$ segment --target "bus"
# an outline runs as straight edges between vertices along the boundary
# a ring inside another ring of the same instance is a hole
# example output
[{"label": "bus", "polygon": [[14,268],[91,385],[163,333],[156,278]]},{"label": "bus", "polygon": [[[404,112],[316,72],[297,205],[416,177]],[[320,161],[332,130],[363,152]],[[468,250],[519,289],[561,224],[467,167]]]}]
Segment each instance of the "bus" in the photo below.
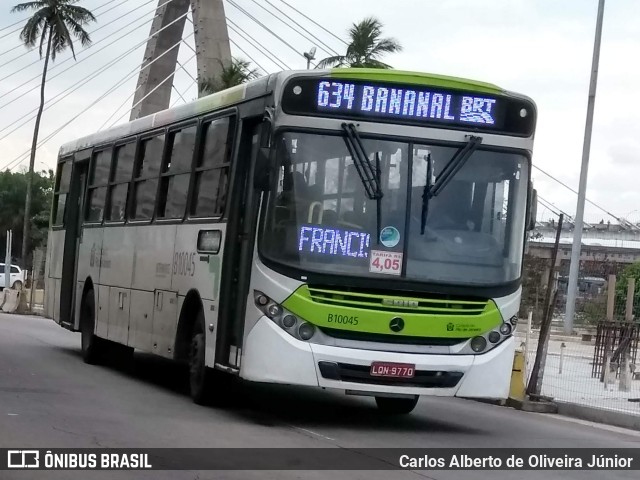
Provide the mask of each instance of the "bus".
[{"label": "bus", "polygon": [[487,83],[432,74],[376,69],[330,69],[279,72],[63,145],[59,152],[46,266],[46,314],[66,329],[80,332],[83,360],[95,364],[108,352],[132,353],[135,349],[188,363],[190,394],[199,405],[223,399],[232,379],[332,389],[352,395],[373,396],[381,413],[411,413],[422,394],[503,400],[509,394],[525,240],[535,217],[535,195],[530,179],[536,108],[532,100]]}]

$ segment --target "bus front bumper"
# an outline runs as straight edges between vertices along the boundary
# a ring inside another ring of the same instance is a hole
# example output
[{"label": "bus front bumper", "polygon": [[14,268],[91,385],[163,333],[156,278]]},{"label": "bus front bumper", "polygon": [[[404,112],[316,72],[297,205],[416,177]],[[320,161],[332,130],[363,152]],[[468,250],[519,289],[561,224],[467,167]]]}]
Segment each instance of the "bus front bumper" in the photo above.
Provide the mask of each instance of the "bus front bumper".
[{"label": "bus front bumper", "polygon": [[[240,376],[250,381],[321,387],[342,390],[355,394],[367,394],[456,396],[470,398],[503,399],[508,396],[516,340],[512,337],[483,355],[441,355],[386,352],[337,347],[308,343],[295,339],[281,329],[266,317],[262,317],[248,334],[243,351]],[[372,362],[406,363],[415,365],[416,375],[413,380],[396,382],[378,377],[371,377],[368,373]]]}]

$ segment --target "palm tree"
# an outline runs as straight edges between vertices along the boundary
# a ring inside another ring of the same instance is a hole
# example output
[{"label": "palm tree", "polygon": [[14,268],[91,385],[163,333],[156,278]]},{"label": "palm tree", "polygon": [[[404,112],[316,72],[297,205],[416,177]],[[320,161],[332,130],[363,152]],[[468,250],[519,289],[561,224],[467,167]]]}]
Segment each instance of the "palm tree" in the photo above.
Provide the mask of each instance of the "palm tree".
[{"label": "palm tree", "polygon": [[234,58],[229,65],[224,65],[221,61],[221,73],[217,79],[213,78],[203,79],[200,83],[199,88],[200,92],[200,96],[208,95],[213,93],[245,83],[260,76],[257,69],[251,68],[251,62],[240,58]]},{"label": "palm tree", "polygon": [[401,44],[393,38],[381,38],[383,25],[380,21],[372,17],[368,17],[358,23],[354,23],[349,30],[350,43],[348,44],[346,54],[333,56],[326,58],[319,62],[317,68],[324,68],[334,66],[345,66],[359,68],[381,68],[386,69],[393,68],[389,65],[379,60],[385,54],[398,52],[402,50]]},{"label": "palm tree", "polygon": [[26,262],[29,245],[34,166],[40,123],[45,101],[45,86],[49,60],[55,61],[57,55],[69,47],[75,60],[75,53],[72,36],[79,40],[82,46],[88,46],[91,42],[89,34],[84,30],[83,26],[95,20],[94,15],[88,10],[75,4],[79,0],[38,0],[18,4],[12,8],[11,13],[27,11],[34,11],[33,15],[29,18],[20,33],[20,39],[27,48],[34,48],[38,43],[40,58],[43,58],[43,48],[46,41],[46,47],[40,92],[40,103],[36,118],[30,156],[30,160],[25,203],[22,250],[22,261]]}]

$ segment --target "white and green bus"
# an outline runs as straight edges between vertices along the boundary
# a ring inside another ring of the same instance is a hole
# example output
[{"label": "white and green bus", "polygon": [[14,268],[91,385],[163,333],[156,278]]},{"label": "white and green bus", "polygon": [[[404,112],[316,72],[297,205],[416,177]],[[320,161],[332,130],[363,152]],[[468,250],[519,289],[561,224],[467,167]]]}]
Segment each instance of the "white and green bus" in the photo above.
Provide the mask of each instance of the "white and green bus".
[{"label": "white and green bus", "polygon": [[249,381],[311,386],[374,397],[382,412],[409,413],[422,395],[501,399],[509,393],[526,232],[536,211],[530,176],[536,109],[532,100],[487,83],[429,74],[368,69],[337,69],[277,73],[64,145],[60,150],[47,258],[46,313],[64,328],[81,332],[83,357],[92,364],[118,343],[120,354],[139,350],[189,363],[191,393],[197,404],[221,397],[233,375]]}]

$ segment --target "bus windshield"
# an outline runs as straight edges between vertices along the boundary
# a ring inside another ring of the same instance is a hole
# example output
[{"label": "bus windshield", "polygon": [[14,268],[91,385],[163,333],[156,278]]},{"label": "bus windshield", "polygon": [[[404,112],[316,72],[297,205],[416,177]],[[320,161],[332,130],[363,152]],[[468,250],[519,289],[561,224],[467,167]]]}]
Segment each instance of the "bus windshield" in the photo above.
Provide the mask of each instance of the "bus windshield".
[{"label": "bus windshield", "polygon": [[525,232],[525,215],[530,163],[523,154],[476,149],[437,194],[423,199],[430,186],[438,183],[438,177],[461,146],[430,145],[428,141],[417,143],[361,137],[364,150],[379,176],[380,195],[372,199],[342,136],[305,133],[285,132],[277,137],[277,178],[269,195],[260,246],[261,252],[267,259],[305,272],[405,280],[460,285],[498,285],[519,279]]}]

